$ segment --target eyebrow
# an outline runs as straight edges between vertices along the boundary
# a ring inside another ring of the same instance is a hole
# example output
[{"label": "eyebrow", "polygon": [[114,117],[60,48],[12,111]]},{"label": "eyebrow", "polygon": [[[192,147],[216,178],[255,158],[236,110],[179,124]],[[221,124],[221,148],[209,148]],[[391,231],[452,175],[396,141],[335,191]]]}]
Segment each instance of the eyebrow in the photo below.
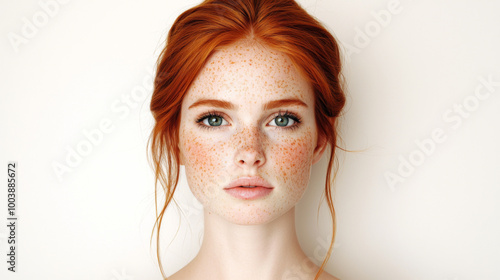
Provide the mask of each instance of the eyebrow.
[{"label": "eyebrow", "polygon": [[[231,110],[235,110],[236,106],[230,102],[222,100],[212,99],[199,99],[187,108],[189,109],[200,106],[209,106],[221,108]],[[308,107],[304,102],[298,99],[281,99],[279,100],[274,100],[267,103],[263,105],[263,110],[269,110],[280,107],[287,106],[295,105],[299,106]]]}]

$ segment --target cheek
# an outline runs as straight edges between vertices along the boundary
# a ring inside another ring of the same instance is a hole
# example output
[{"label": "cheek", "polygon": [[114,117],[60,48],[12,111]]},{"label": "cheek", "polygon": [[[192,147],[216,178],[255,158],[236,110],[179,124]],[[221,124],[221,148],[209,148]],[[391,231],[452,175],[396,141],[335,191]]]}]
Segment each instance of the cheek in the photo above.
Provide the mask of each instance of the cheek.
[{"label": "cheek", "polygon": [[181,138],[181,146],[183,150],[185,171],[187,176],[188,183],[194,195],[203,200],[208,194],[207,188],[220,182],[215,182],[214,175],[218,173],[221,169],[222,157],[222,153],[220,145],[214,144],[215,140],[211,139],[203,138],[185,129]]},{"label": "cheek", "polygon": [[[283,195],[292,201],[296,201],[300,199],[308,185],[310,177],[310,171],[312,163],[313,145],[312,131],[308,130],[306,132],[295,137],[284,137],[275,141],[271,141],[263,145],[269,147],[266,153],[267,161],[266,166],[261,171],[263,175],[274,181],[283,188]],[[203,137],[189,130],[182,130],[181,143],[181,148],[183,152],[185,161],[185,170],[188,183],[192,192],[200,201],[204,205],[210,202],[210,197],[214,192],[209,190],[228,182],[231,178],[226,174],[229,170],[225,163],[226,151],[222,149],[223,145],[215,139]],[[229,142],[224,145],[232,146]]]},{"label": "cheek", "polygon": [[278,176],[276,179],[280,180],[280,184],[291,194],[294,196],[301,196],[303,192],[307,187],[310,175],[310,170],[312,163],[313,148],[312,139],[309,132],[303,135],[293,138],[285,139],[281,145],[277,146],[273,154],[274,169]]}]

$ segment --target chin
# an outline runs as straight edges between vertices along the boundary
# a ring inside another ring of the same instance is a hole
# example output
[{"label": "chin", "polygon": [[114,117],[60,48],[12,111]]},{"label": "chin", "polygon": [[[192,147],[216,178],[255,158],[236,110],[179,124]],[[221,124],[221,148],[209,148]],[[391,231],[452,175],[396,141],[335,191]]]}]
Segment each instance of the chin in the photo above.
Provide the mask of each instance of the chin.
[{"label": "chin", "polygon": [[228,221],[234,224],[241,225],[263,225],[268,223],[272,221],[274,219],[264,219],[266,218],[258,219],[254,219],[247,217],[240,217],[238,218],[233,218],[229,220]]},{"label": "chin", "polygon": [[260,209],[252,208],[254,209],[235,209],[234,211],[219,213],[213,211],[209,211],[209,213],[218,215],[223,219],[231,223],[239,225],[261,225],[269,223],[273,221],[285,213],[277,213],[272,210]]}]

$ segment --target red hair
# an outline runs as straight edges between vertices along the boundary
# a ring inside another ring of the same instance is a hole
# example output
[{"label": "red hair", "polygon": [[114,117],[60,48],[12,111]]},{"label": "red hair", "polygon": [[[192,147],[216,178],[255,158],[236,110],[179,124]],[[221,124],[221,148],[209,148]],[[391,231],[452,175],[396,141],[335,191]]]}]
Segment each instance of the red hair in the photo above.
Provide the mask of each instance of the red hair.
[{"label": "red hair", "polygon": [[[155,123],[148,142],[150,149],[153,168],[155,172],[155,199],[156,219],[152,234],[157,225],[157,249],[159,265],[162,275],[166,280],[162,266],[159,253],[159,239],[161,225],[164,213],[172,199],[179,180],[180,152],[178,147],[180,118],[182,101],[191,84],[210,56],[219,48],[230,45],[241,39],[250,38],[287,55],[301,74],[313,87],[315,103],[315,117],[319,135],[324,136],[330,146],[330,154],[324,191],[331,216],[333,230],[329,250],[315,278],[318,279],[331,254],[335,236],[336,224],[331,188],[335,174],[331,178],[331,172],[334,168],[334,157],[337,146],[337,118],[345,103],[345,96],[342,85],[340,48],[334,38],[319,21],[310,15],[293,0],[206,0],[182,13],[174,22],[168,34],[165,47],[158,58],[156,76],[150,107]],[[157,213],[157,185],[159,181],[166,195],[161,213]]]}]

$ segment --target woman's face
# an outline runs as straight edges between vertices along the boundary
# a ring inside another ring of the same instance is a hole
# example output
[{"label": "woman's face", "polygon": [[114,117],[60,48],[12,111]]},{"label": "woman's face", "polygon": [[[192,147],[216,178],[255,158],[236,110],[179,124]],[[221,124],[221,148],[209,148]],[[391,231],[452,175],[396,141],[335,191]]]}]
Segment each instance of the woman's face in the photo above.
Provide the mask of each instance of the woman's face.
[{"label": "woman's face", "polygon": [[[314,115],[314,101],[312,87],[296,70],[288,57],[283,54],[249,41],[240,41],[235,44],[215,52],[192,84],[183,101],[181,114],[179,148],[181,152],[181,164],[185,166],[185,171],[191,191],[209,213],[219,215],[229,221],[238,224],[263,224],[271,221],[289,211],[302,197],[308,185],[312,165],[320,159],[326,145],[323,136],[319,140]],[[243,199],[234,197],[223,189],[239,177],[263,177],[273,188],[268,195],[254,199]],[[278,103],[281,99],[294,101]]]}]

